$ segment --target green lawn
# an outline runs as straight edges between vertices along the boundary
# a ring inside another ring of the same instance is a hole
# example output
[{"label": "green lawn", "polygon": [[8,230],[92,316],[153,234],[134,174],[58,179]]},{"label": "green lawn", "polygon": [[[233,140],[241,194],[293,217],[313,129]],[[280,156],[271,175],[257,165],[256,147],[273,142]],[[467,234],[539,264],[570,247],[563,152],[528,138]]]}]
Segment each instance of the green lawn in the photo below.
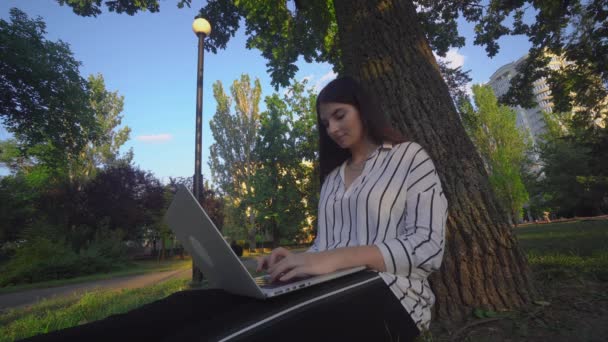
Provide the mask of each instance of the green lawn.
[{"label": "green lawn", "polygon": [[563,279],[578,278],[602,281],[608,281],[608,220],[589,220],[528,226],[521,228],[516,228],[515,232],[521,246],[527,255],[531,266],[537,279],[550,281],[556,279]]},{"label": "green lawn", "polygon": [[44,300],[37,304],[27,308],[12,310],[0,316],[0,342],[16,340],[97,320],[102,319],[111,315],[126,312],[143,305],[163,298],[178,291],[188,288],[189,279],[171,280],[151,287],[118,291],[97,291],[88,293],[79,298],[66,298],[50,300]]},{"label": "green lawn", "polygon": [[10,286],[0,288],[0,294],[3,294],[39,288],[47,288],[79,283],[125,276],[142,274],[156,272],[184,269],[190,268],[192,263],[190,257],[183,260],[176,259],[159,262],[155,260],[133,262],[124,268],[112,272],[96,274],[66,279],[62,279],[22,285]]}]

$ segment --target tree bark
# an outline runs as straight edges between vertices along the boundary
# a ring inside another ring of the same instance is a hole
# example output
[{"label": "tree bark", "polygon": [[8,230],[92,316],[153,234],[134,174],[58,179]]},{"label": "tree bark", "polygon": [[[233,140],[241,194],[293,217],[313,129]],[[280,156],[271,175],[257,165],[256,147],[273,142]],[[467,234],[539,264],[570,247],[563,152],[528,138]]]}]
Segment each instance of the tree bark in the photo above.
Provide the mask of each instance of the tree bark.
[{"label": "tree bark", "polygon": [[444,259],[440,271],[429,277],[437,299],[434,308],[434,318],[444,322],[459,322],[468,317],[475,307],[496,310],[517,308],[529,302],[535,293],[526,259],[519,247],[509,224],[507,211],[502,209],[491,188],[482,162],[461,123],[437,64],[417,18],[415,8],[411,1],[387,0],[334,0],[339,32],[339,43],[344,73],[361,81],[378,100],[382,111],[388,114],[391,120],[410,140],[418,142],[427,149],[436,166],[449,202],[449,212]]}]

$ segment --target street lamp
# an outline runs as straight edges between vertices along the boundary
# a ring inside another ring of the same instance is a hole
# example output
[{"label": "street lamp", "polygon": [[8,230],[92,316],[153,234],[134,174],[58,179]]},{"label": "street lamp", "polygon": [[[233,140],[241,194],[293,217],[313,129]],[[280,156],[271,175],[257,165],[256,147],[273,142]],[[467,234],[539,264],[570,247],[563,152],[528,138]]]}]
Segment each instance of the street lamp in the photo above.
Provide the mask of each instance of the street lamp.
[{"label": "street lamp", "polygon": [[[192,28],[195,34],[198,38],[198,55],[197,78],[196,118],[195,156],[195,169],[193,187],[193,192],[196,199],[201,204],[201,192],[202,175],[201,168],[202,146],[202,116],[203,94],[202,90],[203,82],[204,50],[204,39],[211,33],[211,27],[208,21],[202,18],[196,18],[192,24]],[[195,264],[193,259],[193,282],[201,282],[203,275]]]},{"label": "street lamp", "polygon": [[201,202],[201,196],[200,192],[202,176],[201,169],[202,143],[202,115],[203,95],[202,91],[203,81],[204,51],[204,38],[209,35],[211,31],[211,27],[208,21],[202,18],[198,18],[193,21],[192,27],[195,34],[198,38],[198,55],[197,78],[196,116],[195,158],[195,169],[193,191],[197,201]]}]

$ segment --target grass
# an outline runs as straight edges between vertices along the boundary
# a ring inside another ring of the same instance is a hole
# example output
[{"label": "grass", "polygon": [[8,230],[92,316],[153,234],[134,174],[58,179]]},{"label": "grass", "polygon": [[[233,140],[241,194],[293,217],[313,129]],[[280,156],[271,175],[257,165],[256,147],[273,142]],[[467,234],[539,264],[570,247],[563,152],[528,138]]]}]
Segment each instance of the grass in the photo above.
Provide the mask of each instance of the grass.
[{"label": "grass", "polygon": [[144,274],[154,272],[158,272],[185,269],[190,268],[192,263],[190,257],[183,260],[176,259],[159,262],[154,260],[148,261],[141,261],[133,262],[126,267],[112,272],[97,274],[66,279],[61,279],[35,283],[11,286],[0,288],[0,294],[4,294],[39,288],[47,288],[79,283],[114,278],[124,276]]},{"label": "grass", "polygon": [[443,329],[437,324],[432,327],[432,331],[416,342],[435,341],[485,341],[500,342],[524,340],[529,341],[603,341],[608,334],[608,328],[605,323],[608,319],[608,220],[584,220],[536,225],[530,225],[514,229],[520,246],[527,256],[538,291],[532,303],[513,311],[493,312],[476,309],[462,327],[449,330]]},{"label": "grass", "polygon": [[11,310],[0,316],[0,342],[17,340],[52,331],[70,327],[105,318],[111,315],[127,312],[142,305],[164,298],[173,293],[188,288],[188,279],[172,280],[149,287],[117,291],[100,291],[90,292],[79,298],[72,297],[50,300],[44,300],[28,308]]},{"label": "grass", "polygon": [[549,281],[560,279],[570,279],[574,278],[587,279],[598,281],[608,281],[608,220],[590,220],[561,223],[548,224],[537,226],[529,226],[515,230],[520,245],[527,254],[528,260],[537,279]]}]

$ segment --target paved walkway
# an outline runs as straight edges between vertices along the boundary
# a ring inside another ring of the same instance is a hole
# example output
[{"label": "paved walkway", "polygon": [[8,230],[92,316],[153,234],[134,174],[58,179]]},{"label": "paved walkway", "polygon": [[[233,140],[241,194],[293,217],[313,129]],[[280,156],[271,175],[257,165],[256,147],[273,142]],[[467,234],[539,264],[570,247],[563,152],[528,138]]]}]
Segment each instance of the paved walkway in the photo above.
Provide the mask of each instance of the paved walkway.
[{"label": "paved walkway", "polygon": [[[89,291],[104,289],[106,290],[115,289],[128,289],[145,287],[150,286],[172,279],[186,279],[190,278],[192,274],[192,269],[186,269],[169,271],[139,275],[119,277],[115,278],[68,285],[41,289],[34,289],[0,295],[0,313],[8,309],[21,307],[34,304],[43,299],[76,295]],[[243,262],[248,270],[252,270],[256,268],[256,263],[255,259],[244,259]]]},{"label": "paved walkway", "polygon": [[146,274],[120,277],[95,281],[41,289],[35,289],[11,293],[0,295],[0,312],[4,311],[10,308],[16,308],[34,304],[41,300],[56,297],[63,297],[82,294],[90,291],[104,289],[111,290],[140,288],[153,285],[171,279],[185,279],[191,276],[192,269],[177,270]]}]

